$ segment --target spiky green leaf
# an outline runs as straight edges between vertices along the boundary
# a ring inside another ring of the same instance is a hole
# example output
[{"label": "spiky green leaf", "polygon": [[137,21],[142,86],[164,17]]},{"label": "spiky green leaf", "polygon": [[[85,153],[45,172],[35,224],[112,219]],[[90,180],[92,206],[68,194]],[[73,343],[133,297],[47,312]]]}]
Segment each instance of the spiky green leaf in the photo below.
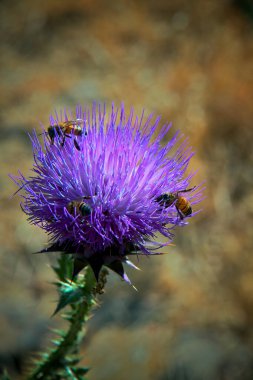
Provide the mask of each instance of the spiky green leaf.
[{"label": "spiky green leaf", "polygon": [[70,279],[72,277],[73,269],[73,262],[72,258],[68,255],[61,254],[59,258],[58,259],[58,266],[53,267],[53,269],[61,281],[66,281],[66,279]]},{"label": "spiky green leaf", "polygon": [[83,288],[74,283],[62,283],[59,291],[60,295],[58,303],[56,308],[53,314],[53,316],[61,310],[68,305],[74,304],[79,302],[83,300],[84,296]]},{"label": "spiky green leaf", "polygon": [[77,376],[83,376],[88,373],[88,371],[91,369],[87,367],[79,367],[81,368],[76,368],[72,369],[73,371],[76,375]]}]

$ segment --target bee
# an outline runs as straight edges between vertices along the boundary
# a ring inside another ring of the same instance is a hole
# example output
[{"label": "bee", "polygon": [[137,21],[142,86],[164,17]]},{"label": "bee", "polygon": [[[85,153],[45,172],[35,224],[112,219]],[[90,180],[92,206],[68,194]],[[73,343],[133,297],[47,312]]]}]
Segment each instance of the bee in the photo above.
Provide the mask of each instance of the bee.
[{"label": "bee", "polygon": [[85,197],[80,198],[82,199],[75,200],[68,203],[67,208],[68,212],[72,215],[75,215],[76,212],[80,214],[81,216],[86,217],[90,215],[92,210],[89,204],[88,204],[83,200],[90,199],[91,199],[91,196],[87,196]]},{"label": "bee", "polygon": [[178,212],[180,219],[182,220],[186,217],[191,215],[192,213],[192,209],[191,205],[189,201],[186,197],[180,195],[180,193],[184,193],[192,191],[192,190],[196,188],[194,186],[193,188],[181,190],[178,191],[173,193],[165,193],[161,195],[155,199],[158,203],[166,208],[174,204]]},{"label": "bee", "polygon": [[[65,142],[66,136],[67,138],[71,137],[71,133],[75,136],[80,136],[84,134],[87,135],[87,133],[81,125],[84,121],[81,119],[72,120],[72,121],[59,122],[58,124],[50,125],[47,130],[52,145],[54,144],[54,140],[56,136],[57,135],[61,137],[62,137],[61,146],[63,147]],[[74,139],[74,144],[76,148],[76,149],[80,151],[80,147],[75,137]]]}]

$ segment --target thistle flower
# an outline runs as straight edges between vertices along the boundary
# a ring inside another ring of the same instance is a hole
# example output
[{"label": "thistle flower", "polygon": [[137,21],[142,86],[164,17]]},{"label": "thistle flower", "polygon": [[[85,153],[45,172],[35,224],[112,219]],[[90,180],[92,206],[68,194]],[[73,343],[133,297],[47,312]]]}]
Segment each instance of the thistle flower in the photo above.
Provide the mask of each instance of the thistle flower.
[{"label": "thistle flower", "polygon": [[[77,107],[75,115],[64,112],[50,117],[50,128],[43,130],[43,143],[39,142],[38,134],[34,131],[31,137],[34,157],[33,174],[27,178],[21,174],[13,179],[23,192],[21,207],[28,216],[29,222],[43,228],[49,236],[51,245],[40,252],[58,251],[72,254],[74,258],[74,276],[86,265],[91,266],[97,279],[102,265],[107,266],[116,272],[124,279],[129,282],[122,263],[135,266],[127,257],[135,254],[153,255],[159,253],[160,248],[171,243],[175,226],[185,224],[186,217],[194,215],[191,209],[184,216],[177,201],[181,190],[188,189],[192,175],[184,175],[193,154],[186,141],[178,144],[180,139],[178,131],[172,139],[163,146],[162,142],[171,127],[171,123],[158,129],[160,119],[149,116],[144,122],[144,111],[138,118],[132,109],[127,116],[123,105],[119,110],[113,106],[108,114],[102,105],[93,105],[92,109]],[[193,205],[200,200],[200,189],[194,186],[194,195],[191,188],[187,194],[187,201]],[[166,238],[166,243],[159,243],[154,240],[158,233]],[[166,192],[168,198],[162,198]]]}]

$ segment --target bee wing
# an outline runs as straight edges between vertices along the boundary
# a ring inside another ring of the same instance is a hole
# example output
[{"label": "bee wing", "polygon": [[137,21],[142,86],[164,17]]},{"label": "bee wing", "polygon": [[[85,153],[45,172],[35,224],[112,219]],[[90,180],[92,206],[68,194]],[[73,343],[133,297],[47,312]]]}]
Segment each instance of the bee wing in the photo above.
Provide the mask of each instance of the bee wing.
[{"label": "bee wing", "polygon": [[67,126],[74,125],[80,125],[78,124],[83,123],[86,121],[84,120],[79,118],[77,119],[69,121],[66,121],[67,125],[66,123]]},{"label": "bee wing", "polygon": [[74,202],[79,203],[83,202],[84,200],[88,200],[92,198],[91,196],[83,196],[79,197],[73,200]]},{"label": "bee wing", "polygon": [[63,122],[63,126],[66,127],[73,126],[71,125],[76,125],[77,124],[76,121],[69,121],[71,120]]}]

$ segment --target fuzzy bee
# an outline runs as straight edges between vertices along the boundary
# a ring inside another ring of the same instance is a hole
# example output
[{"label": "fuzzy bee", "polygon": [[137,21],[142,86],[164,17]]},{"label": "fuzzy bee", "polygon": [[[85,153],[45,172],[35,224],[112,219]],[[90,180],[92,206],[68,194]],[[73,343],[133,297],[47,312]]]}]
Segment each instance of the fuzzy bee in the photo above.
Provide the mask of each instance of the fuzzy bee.
[{"label": "fuzzy bee", "polygon": [[[61,137],[62,137],[61,145],[63,148],[65,141],[66,137],[70,138],[72,133],[75,136],[80,136],[84,134],[87,135],[87,131],[84,131],[84,127],[80,124],[84,123],[84,120],[80,119],[70,121],[60,122],[58,124],[50,125],[47,130],[52,145],[54,144],[54,140],[57,135]],[[76,149],[80,151],[80,147],[75,137],[74,139],[74,144],[76,148]]]},{"label": "fuzzy bee", "polygon": [[67,208],[68,212],[72,215],[75,215],[75,213],[79,213],[80,216],[86,217],[90,215],[92,210],[91,206],[85,202],[84,201],[84,200],[91,199],[91,196],[85,196],[87,197],[82,197],[82,198],[77,200],[71,201],[68,203]]},{"label": "fuzzy bee", "polygon": [[181,220],[182,220],[186,217],[191,215],[192,213],[192,209],[191,204],[188,199],[180,194],[180,193],[184,193],[192,191],[192,190],[196,188],[194,186],[193,188],[181,190],[173,193],[164,193],[155,199],[160,205],[165,207],[166,208],[174,204],[177,210]]}]

